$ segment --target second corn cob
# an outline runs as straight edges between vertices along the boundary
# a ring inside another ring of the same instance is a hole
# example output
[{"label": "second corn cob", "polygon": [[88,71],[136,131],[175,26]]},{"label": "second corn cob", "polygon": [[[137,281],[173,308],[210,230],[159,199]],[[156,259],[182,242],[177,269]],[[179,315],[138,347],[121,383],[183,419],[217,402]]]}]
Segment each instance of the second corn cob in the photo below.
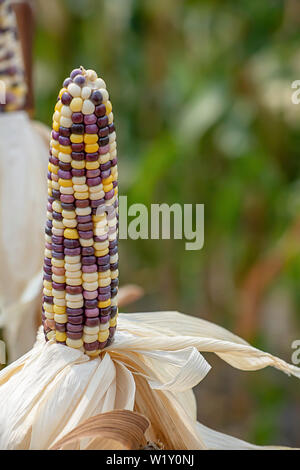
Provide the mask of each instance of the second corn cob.
[{"label": "second corn cob", "polygon": [[18,36],[16,17],[12,8],[11,0],[0,0],[0,93],[4,96],[4,100],[0,100],[0,112],[20,110],[24,108],[26,98],[27,88],[25,83],[24,68],[21,47]]},{"label": "second corn cob", "polygon": [[116,327],[118,279],[118,261],[117,218],[118,206],[116,133],[113,121],[112,107],[104,81],[92,70],[85,70],[81,67],[72,71],[60,91],[53,118],[53,125],[48,172],[48,202],[44,267],[43,316],[44,331],[47,340],[54,338],[58,342],[82,350],[93,357],[112,341]]}]

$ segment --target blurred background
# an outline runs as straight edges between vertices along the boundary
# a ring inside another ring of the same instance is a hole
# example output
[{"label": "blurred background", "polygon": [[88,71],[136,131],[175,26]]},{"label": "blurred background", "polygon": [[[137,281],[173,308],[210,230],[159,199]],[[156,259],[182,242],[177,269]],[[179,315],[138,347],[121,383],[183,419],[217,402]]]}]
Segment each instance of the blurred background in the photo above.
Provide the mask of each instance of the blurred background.
[{"label": "blurred background", "polygon": [[[185,240],[124,240],[120,242],[120,266],[121,284],[136,283],[144,288],[145,296],[126,311],[177,310],[215,322],[242,336],[253,344],[291,361],[292,342],[300,337],[300,105],[292,104],[292,82],[300,78],[300,4],[295,0],[245,1],[139,0],[35,0],[36,17],[34,51],[35,118],[49,125],[58,89],[72,69],[80,65],[95,69],[108,85],[113,105],[118,137],[120,194],[128,196],[128,203],[205,203],[205,244],[201,251],[185,251]],[[196,389],[199,421],[209,426],[261,444],[277,444],[300,445],[300,400],[296,379],[287,379],[276,371],[268,370],[249,374],[233,370],[216,357],[207,354],[206,358],[214,368]]]}]

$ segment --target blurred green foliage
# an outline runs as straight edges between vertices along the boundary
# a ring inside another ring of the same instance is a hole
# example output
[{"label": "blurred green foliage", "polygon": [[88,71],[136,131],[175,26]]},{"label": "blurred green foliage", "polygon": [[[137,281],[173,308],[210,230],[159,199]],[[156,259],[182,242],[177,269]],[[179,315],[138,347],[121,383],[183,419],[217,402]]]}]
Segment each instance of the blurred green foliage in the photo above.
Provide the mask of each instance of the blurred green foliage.
[{"label": "blurred green foliage", "polygon": [[[251,266],[269,254],[300,217],[300,107],[291,103],[291,83],[300,77],[299,21],[300,5],[296,0],[208,1],[184,0],[38,0],[36,12],[35,71],[36,117],[50,125],[52,111],[60,85],[71,70],[79,65],[95,69],[107,82],[113,104],[118,136],[120,194],[128,194],[129,202],[205,203],[205,245],[201,251],[185,251],[184,240],[157,241],[153,240],[122,241],[120,262],[121,282],[135,282],[145,287],[146,297],[131,309],[174,309],[201,316],[237,331],[244,312],[240,293]],[[291,361],[291,341],[300,337],[299,316],[300,239],[287,238],[278,246],[284,263],[264,289],[255,316],[250,340]],[[253,400],[247,409],[240,413],[235,434],[251,437],[262,443],[277,442],[300,445],[300,430],[292,423],[299,422],[300,413],[295,391],[297,383],[275,374],[260,374],[235,381],[237,395]],[[199,405],[199,416],[206,422],[220,427],[218,416]],[[229,410],[224,425],[233,423]],[[220,388],[210,399],[219,400]],[[225,405],[233,399],[229,393]],[[233,411],[235,402],[227,409]]]}]

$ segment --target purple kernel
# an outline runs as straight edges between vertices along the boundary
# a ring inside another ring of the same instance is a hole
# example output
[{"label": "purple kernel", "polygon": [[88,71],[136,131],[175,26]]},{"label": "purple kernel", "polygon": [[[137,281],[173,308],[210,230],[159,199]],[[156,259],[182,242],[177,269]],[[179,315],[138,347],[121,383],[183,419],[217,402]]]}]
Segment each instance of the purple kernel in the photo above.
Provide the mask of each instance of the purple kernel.
[{"label": "purple kernel", "polygon": [[85,130],[86,133],[89,134],[97,134],[98,132],[98,126],[95,124],[91,124],[93,125],[86,125]]},{"label": "purple kernel", "polygon": [[98,169],[94,169],[96,170],[86,170],[86,177],[89,178],[93,178],[99,176],[100,176],[100,170]]},{"label": "purple kernel", "polygon": [[71,142],[69,138],[68,137],[60,136],[59,137],[59,144],[65,146],[67,146],[71,144]]},{"label": "purple kernel", "polygon": [[101,117],[105,115],[106,113],[106,108],[104,104],[100,104],[96,106],[95,110],[95,114],[97,117]]},{"label": "purple kernel", "polygon": [[100,91],[99,90],[95,90],[91,95],[90,99],[95,105],[99,105],[103,101],[103,97]]},{"label": "purple kernel", "polygon": [[84,123],[87,125],[91,125],[96,123],[97,121],[97,117],[93,114],[89,114],[84,116]]},{"label": "purple kernel", "polygon": [[64,105],[68,105],[70,104],[72,100],[72,96],[67,92],[64,92],[61,97],[61,101]]},{"label": "purple kernel", "polygon": [[95,265],[83,265],[82,268],[82,272],[86,273],[90,273],[97,272],[97,266]]},{"label": "purple kernel", "polygon": [[60,126],[59,129],[59,135],[63,136],[64,137],[69,137],[71,134],[70,130],[71,129]]},{"label": "purple kernel", "polygon": [[58,172],[58,177],[64,179],[72,179],[72,173],[70,171],[66,171],[59,169]]},{"label": "purple kernel", "polygon": [[107,125],[106,127],[99,129],[98,133],[99,137],[104,137],[108,136],[109,132],[109,129]]},{"label": "purple kernel", "polygon": [[82,70],[80,68],[76,68],[75,70],[74,68],[70,75],[70,77],[72,80],[78,75],[82,75]]},{"label": "purple kernel", "polygon": [[69,77],[65,79],[63,83],[63,87],[66,88],[67,88],[70,83],[72,83],[72,79]]},{"label": "purple kernel", "polygon": [[107,126],[108,124],[108,116],[104,115],[104,116],[98,118],[97,120],[97,124],[99,128],[102,128]]},{"label": "purple kernel", "polygon": [[83,75],[77,74],[79,75],[76,75],[74,79],[74,83],[75,83],[80,86],[83,86],[85,83],[85,77]]},{"label": "purple kernel", "polygon": [[71,118],[73,123],[79,124],[83,122],[83,114],[80,112],[76,112],[72,114]]},{"label": "purple kernel", "polygon": [[101,179],[100,177],[96,177],[94,178],[88,178],[87,181],[87,185],[90,187],[96,186],[101,184]]}]

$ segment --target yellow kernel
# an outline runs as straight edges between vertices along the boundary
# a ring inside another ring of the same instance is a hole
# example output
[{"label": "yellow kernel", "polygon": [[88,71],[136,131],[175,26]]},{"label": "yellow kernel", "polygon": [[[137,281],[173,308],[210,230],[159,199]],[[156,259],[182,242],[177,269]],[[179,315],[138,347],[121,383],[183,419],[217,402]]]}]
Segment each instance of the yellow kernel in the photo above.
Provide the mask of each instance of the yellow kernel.
[{"label": "yellow kernel", "polygon": [[71,146],[66,146],[59,144],[59,148],[60,152],[62,152],[66,154],[70,154],[72,153],[72,149]]},{"label": "yellow kernel", "polygon": [[98,307],[100,308],[104,308],[108,307],[111,303],[111,300],[109,299],[105,301],[99,301],[98,303]]},{"label": "yellow kernel", "polygon": [[53,121],[53,125],[52,126],[53,130],[58,132],[59,128],[60,127],[58,122],[57,121]]},{"label": "yellow kernel", "polygon": [[64,230],[64,237],[70,239],[78,239],[79,237],[77,230],[73,229],[70,229],[68,228]]},{"label": "yellow kernel", "polygon": [[113,180],[113,178],[111,174],[110,176],[102,180],[102,184],[105,185],[106,185],[110,184]]},{"label": "yellow kernel", "polygon": [[107,249],[99,250],[95,250],[95,253],[97,253],[97,255],[95,255],[99,257],[107,255],[109,252],[109,248],[105,248]]},{"label": "yellow kernel", "polygon": [[109,335],[109,331],[108,329],[106,330],[100,331],[98,335],[98,341],[100,342],[104,342],[108,339]]},{"label": "yellow kernel", "polygon": [[59,178],[58,182],[60,186],[67,187],[72,187],[72,182],[71,178],[70,180]]},{"label": "yellow kernel", "polygon": [[85,147],[85,152],[88,153],[95,153],[99,150],[99,146],[98,143],[93,143],[95,144],[86,144]]},{"label": "yellow kernel", "polygon": [[82,143],[83,141],[83,137],[82,135],[72,134],[71,133],[70,139],[72,143]]},{"label": "yellow kernel", "polygon": [[90,170],[94,169],[98,169],[100,165],[99,161],[96,161],[92,162],[86,161],[85,164],[86,169]]},{"label": "yellow kernel", "polygon": [[108,192],[112,190],[113,188],[113,184],[111,183],[107,185],[104,185],[103,183],[103,188],[104,192]]},{"label": "yellow kernel", "polygon": [[55,334],[56,340],[62,342],[66,341],[67,337],[67,336],[65,332],[61,332],[56,330]]},{"label": "yellow kernel", "polygon": [[98,142],[98,135],[96,134],[84,134],[84,142],[87,144],[94,144]]},{"label": "yellow kernel", "polygon": [[107,101],[105,104],[106,110],[106,114],[109,115],[111,113],[112,109],[112,105],[110,101]]},{"label": "yellow kernel", "polygon": [[110,327],[113,327],[117,325],[117,317],[113,317],[115,318],[111,319],[109,323]]},{"label": "yellow kernel", "polygon": [[84,200],[89,198],[89,193],[87,192],[75,192],[74,194],[75,198],[80,200]]},{"label": "yellow kernel", "polygon": [[82,110],[82,106],[83,102],[81,98],[80,97],[77,97],[73,98],[70,104],[70,108],[72,111],[73,112],[80,112]]},{"label": "yellow kernel", "polygon": [[61,305],[53,305],[53,312],[58,314],[59,315],[63,315],[61,314],[66,313],[66,307],[62,307]]}]

